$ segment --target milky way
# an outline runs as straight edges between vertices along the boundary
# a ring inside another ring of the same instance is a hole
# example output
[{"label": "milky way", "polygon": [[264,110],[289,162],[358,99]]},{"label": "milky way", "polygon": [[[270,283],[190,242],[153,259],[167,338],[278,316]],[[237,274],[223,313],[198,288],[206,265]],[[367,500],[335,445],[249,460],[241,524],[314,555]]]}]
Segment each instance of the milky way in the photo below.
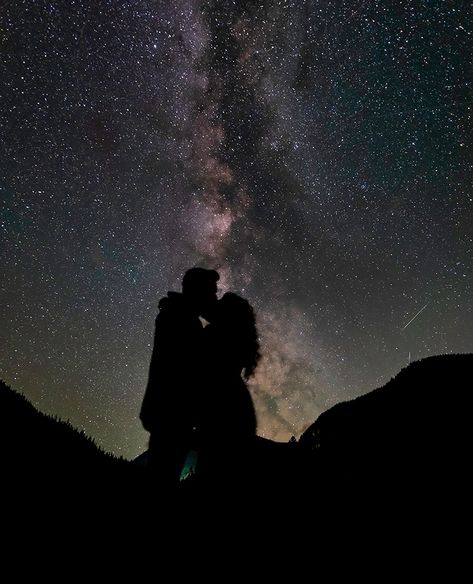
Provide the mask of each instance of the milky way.
[{"label": "milky way", "polygon": [[157,302],[169,289],[179,289],[183,271],[196,264],[219,269],[221,290],[231,289],[246,296],[256,309],[264,356],[251,387],[258,413],[259,434],[280,440],[299,435],[325,408],[383,384],[411,359],[447,352],[471,352],[473,343],[472,279],[473,275],[472,38],[472,9],[464,2],[408,1],[149,1],[6,1],[0,9],[0,254],[2,270],[0,293],[0,376],[44,410],[69,419],[109,450],[131,458],[143,450],[147,441],[137,417],[146,382]]}]

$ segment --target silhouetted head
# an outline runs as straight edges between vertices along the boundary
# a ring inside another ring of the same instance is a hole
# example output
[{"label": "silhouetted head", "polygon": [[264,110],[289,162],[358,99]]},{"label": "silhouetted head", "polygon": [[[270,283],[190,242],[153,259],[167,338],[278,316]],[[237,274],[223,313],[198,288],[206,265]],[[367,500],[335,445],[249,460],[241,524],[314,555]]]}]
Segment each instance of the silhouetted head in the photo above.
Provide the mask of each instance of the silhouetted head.
[{"label": "silhouetted head", "polygon": [[218,302],[215,321],[220,329],[224,331],[224,336],[231,346],[229,348],[234,356],[239,365],[243,368],[243,375],[247,379],[253,374],[260,358],[258,335],[254,310],[248,301],[235,293],[227,292],[223,296]]},{"label": "silhouetted head", "polygon": [[183,278],[182,285],[182,291],[187,301],[197,313],[205,318],[214,312],[217,302],[217,282],[220,278],[219,274],[215,270],[211,270],[198,267],[194,267],[186,271]]}]

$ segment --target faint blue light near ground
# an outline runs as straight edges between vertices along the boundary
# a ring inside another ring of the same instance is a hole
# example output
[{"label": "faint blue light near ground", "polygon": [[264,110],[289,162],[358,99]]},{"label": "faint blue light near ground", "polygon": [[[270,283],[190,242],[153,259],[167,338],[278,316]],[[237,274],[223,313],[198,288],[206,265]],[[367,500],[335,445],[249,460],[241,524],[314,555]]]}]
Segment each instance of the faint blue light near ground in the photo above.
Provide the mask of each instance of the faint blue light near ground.
[{"label": "faint blue light near ground", "polygon": [[196,472],[197,460],[198,456],[196,451],[191,450],[188,455],[182,469],[180,478],[181,482]]}]

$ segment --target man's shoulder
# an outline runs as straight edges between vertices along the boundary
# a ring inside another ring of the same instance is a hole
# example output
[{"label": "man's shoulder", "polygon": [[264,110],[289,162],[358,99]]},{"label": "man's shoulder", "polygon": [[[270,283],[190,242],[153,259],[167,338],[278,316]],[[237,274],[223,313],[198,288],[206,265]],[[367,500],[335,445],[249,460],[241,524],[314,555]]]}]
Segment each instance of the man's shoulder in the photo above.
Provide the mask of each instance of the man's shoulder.
[{"label": "man's shoulder", "polygon": [[158,316],[162,314],[164,315],[178,313],[182,313],[185,309],[185,302],[182,294],[175,292],[168,292],[167,296],[161,298],[158,303]]},{"label": "man's shoulder", "polygon": [[159,310],[155,321],[162,323],[171,321],[176,324],[177,322],[197,324],[201,326],[199,318],[195,314],[191,313],[181,293],[173,292],[169,292],[167,296],[160,299],[158,306]]}]

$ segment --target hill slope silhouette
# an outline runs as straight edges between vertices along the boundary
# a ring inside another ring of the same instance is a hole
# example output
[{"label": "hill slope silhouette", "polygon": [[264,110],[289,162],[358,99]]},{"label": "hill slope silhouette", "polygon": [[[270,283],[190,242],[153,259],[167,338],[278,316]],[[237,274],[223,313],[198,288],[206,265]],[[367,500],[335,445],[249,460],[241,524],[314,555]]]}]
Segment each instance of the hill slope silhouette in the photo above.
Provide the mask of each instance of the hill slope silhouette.
[{"label": "hill slope silhouette", "polygon": [[412,363],[383,387],[350,401],[340,403],[320,415],[301,437],[299,443],[302,449],[317,455],[318,471],[331,489],[341,485],[349,486],[353,493],[396,492],[397,496],[428,488],[431,492],[449,490],[463,478],[467,453],[470,447],[468,403],[473,386],[473,354],[434,356]]},{"label": "hill slope silhouette", "polygon": [[98,519],[111,518],[116,514],[122,518],[129,517],[135,512],[134,501],[140,492],[144,490],[143,470],[127,461],[104,452],[84,432],[75,430],[70,424],[39,412],[27,399],[0,381],[0,474],[2,478],[2,495],[5,502],[3,518],[9,521],[11,526],[34,522],[38,525],[67,520],[68,528],[76,530]]},{"label": "hill slope silhouette", "polygon": [[473,354],[431,357],[411,364],[385,385],[353,400],[338,404],[323,413],[304,433],[298,442],[278,443],[258,437],[245,462],[223,473],[221,480],[209,481],[197,475],[183,482],[174,494],[160,492],[159,485],[152,485],[142,466],[105,454],[90,439],[67,424],[40,413],[23,397],[0,382],[0,462],[2,474],[9,489],[5,498],[22,510],[44,509],[44,517],[76,509],[75,520],[94,522],[99,517],[132,518],[136,529],[151,524],[158,517],[162,527],[165,515],[172,514],[174,524],[186,525],[193,538],[201,525],[213,522],[214,532],[237,525],[246,529],[258,517],[260,522],[271,522],[277,514],[280,525],[290,525],[292,534],[316,524],[319,533],[328,533],[337,525],[353,535],[359,525],[371,524],[373,532],[384,533],[410,523],[414,516],[424,535],[434,516],[436,522],[461,512],[467,496],[464,490],[470,450],[468,402],[473,385]]},{"label": "hill slope silhouette", "polygon": [[113,468],[122,468],[126,462],[104,452],[89,437],[73,428],[71,424],[39,412],[26,398],[9,387],[0,380],[0,439],[3,467],[10,466],[22,474],[36,472],[40,469],[45,472],[64,477],[109,470]]}]

